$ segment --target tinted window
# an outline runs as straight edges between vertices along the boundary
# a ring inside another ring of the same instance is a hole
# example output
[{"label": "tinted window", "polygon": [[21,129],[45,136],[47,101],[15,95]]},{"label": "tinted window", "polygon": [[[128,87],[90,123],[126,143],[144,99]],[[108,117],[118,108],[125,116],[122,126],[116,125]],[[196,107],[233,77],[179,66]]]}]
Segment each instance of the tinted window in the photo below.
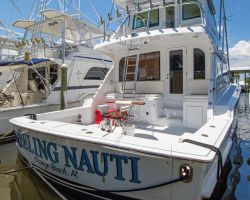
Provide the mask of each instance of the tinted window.
[{"label": "tinted window", "polygon": [[[36,70],[30,69],[28,71],[28,79],[29,81],[34,80],[36,83],[38,87],[38,90],[44,90],[45,88],[46,80],[45,82],[46,76],[46,67],[39,67],[41,68],[36,68]],[[31,90],[31,87],[30,89],[28,84],[28,90]]]},{"label": "tinted window", "polygon": [[[156,80],[160,80],[160,52],[150,52],[152,53],[148,53],[139,55],[139,64],[137,78],[138,81],[145,81]],[[131,73],[135,71],[135,67],[133,70],[132,68],[136,66],[136,56],[130,56],[128,60],[128,68],[127,81],[134,81],[134,75],[135,74]],[[123,81],[123,76],[125,64],[125,58],[122,58],[120,62],[119,69],[119,81]]]},{"label": "tinted window", "polygon": [[[135,15],[134,18],[133,29],[135,29],[143,27],[147,27],[148,19],[148,14],[150,19],[149,22],[149,27],[158,26],[159,24],[159,11],[158,9],[154,9],[154,10],[142,12]],[[151,13],[148,13],[149,12]]]},{"label": "tinted window", "polygon": [[194,55],[194,79],[205,79],[205,56],[204,52],[200,49],[195,48],[193,53]]},{"label": "tinted window", "polygon": [[54,85],[54,84],[56,81],[58,77],[58,65],[57,64],[54,64],[50,65],[50,84],[53,85]]},{"label": "tinted window", "polygon": [[[182,0],[182,1],[184,5],[182,7],[182,19],[185,20],[196,18],[201,16],[200,10],[198,5],[191,2],[195,2],[192,0]],[[186,2],[186,6],[185,4]]]},{"label": "tinted window", "polygon": [[183,50],[172,50],[174,51],[170,51],[170,71],[169,75],[170,81],[170,93],[173,94],[182,94],[183,92]]},{"label": "tinted window", "polygon": [[103,80],[105,77],[108,71],[108,69],[104,68],[97,67],[93,67],[91,68],[90,68],[86,75],[84,79],[87,80]]},{"label": "tinted window", "polygon": [[175,7],[173,6],[169,7],[166,7],[166,28],[174,28],[175,26]]}]

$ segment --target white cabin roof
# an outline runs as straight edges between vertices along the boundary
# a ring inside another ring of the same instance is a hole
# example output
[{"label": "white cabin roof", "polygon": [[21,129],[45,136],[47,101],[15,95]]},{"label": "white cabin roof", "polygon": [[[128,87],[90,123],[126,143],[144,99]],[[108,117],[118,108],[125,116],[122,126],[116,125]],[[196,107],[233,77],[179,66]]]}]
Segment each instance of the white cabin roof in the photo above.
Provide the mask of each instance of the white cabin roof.
[{"label": "white cabin roof", "polygon": [[235,72],[250,72],[250,66],[242,66],[240,67],[232,67],[231,66],[230,71]]},{"label": "white cabin roof", "polygon": [[75,19],[69,15],[66,14],[55,10],[45,10],[40,13],[46,18],[42,21],[36,22],[35,21],[27,20],[18,20],[13,23],[13,26],[20,28],[26,29],[33,30],[39,29],[42,32],[46,34],[53,35],[59,37],[61,37],[62,32],[61,25],[63,20],[65,19],[65,39],[73,41],[80,41],[87,40],[92,38],[101,37],[103,33],[99,29],[80,20]]},{"label": "white cabin roof", "polygon": [[[135,7],[135,2],[137,1],[133,0],[116,0],[115,3],[122,8],[126,9],[127,6],[130,9],[134,9]],[[144,7],[148,7],[150,5],[150,1],[148,0],[139,0],[140,6]],[[151,0],[152,4],[161,5],[163,4],[163,0]],[[170,1],[172,0],[169,0],[169,2],[166,0],[166,3],[174,2],[174,0]]]}]

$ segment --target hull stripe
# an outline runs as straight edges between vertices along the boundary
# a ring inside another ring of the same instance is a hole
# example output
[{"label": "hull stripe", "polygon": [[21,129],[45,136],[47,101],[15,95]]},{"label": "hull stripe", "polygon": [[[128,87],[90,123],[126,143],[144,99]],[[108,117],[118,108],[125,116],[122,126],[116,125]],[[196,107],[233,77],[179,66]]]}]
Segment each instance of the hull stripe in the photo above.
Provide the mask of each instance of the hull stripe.
[{"label": "hull stripe", "polygon": [[[137,200],[139,199],[129,197],[125,197],[117,194],[112,193],[94,189],[87,186],[82,185],[63,178],[59,177],[48,172],[33,164],[32,166],[42,174],[45,178],[50,180],[56,184],[58,184],[59,187],[65,187],[73,191],[75,191],[81,194],[83,193],[84,194],[92,197],[91,199],[95,198],[96,199],[113,200],[111,199],[118,200]],[[29,166],[31,166],[30,165],[26,158],[19,153],[19,156],[24,163]],[[71,193],[74,194],[74,192]]]},{"label": "hull stripe", "polygon": [[86,186],[79,184],[73,182],[62,178],[48,172],[47,172],[35,165],[38,170],[44,171],[42,172],[51,175],[49,176],[58,177],[56,178],[62,180],[67,181],[64,183],[72,183],[70,184],[81,188],[82,189],[94,191],[104,193],[120,193],[131,192],[142,191],[156,188],[165,186],[176,183],[176,182],[180,182],[186,179],[184,178],[186,177],[181,177],[168,181],[158,184],[151,186],[140,188],[120,190],[101,190],[91,187]]},{"label": "hull stripe", "polygon": [[88,59],[95,60],[108,62],[112,63],[112,60],[103,59],[99,58],[90,57],[84,56],[74,56],[72,57],[81,58]]},{"label": "hull stripe", "polygon": [[[68,85],[67,90],[71,90],[84,89],[88,89],[97,88],[100,86],[98,85],[91,85],[87,86],[69,86]],[[61,87],[56,87],[52,90],[55,91],[60,91],[61,89]]]}]

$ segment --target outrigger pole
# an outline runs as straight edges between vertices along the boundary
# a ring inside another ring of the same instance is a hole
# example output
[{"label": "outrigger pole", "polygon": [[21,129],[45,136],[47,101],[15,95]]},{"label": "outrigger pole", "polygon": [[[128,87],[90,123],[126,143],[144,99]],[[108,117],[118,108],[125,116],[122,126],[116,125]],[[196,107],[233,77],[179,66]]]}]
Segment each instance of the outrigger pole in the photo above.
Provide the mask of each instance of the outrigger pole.
[{"label": "outrigger pole", "polygon": [[[225,47],[226,49],[226,56],[227,72],[229,80],[230,78],[230,69],[229,52],[228,41],[227,24],[227,20],[226,16],[225,5],[224,0],[220,0],[220,5],[219,22],[219,40],[223,41],[222,42],[221,57],[221,70],[223,73],[223,66],[225,59]],[[223,23],[222,21],[223,19]]]}]

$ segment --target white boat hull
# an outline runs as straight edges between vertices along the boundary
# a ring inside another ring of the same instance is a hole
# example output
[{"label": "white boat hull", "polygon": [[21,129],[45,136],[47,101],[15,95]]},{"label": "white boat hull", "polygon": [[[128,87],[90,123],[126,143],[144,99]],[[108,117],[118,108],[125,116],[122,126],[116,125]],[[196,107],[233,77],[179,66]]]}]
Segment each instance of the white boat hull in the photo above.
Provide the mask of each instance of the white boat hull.
[{"label": "white boat hull", "polygon": [[[139,152],[128,151],[107,146],[104,146],[77,140],[68,139],[61,136],[57,136],[44,133],[40,133],[25,129],[15,127],[15,132],[17,140],[18,151],[27,163],[33,166],[47,178],[67,188],[79,191],[84,193],[88,192],[93,193],[114,194],[139,199],[167,199],[171,200],[188,199],[201,199],[202,195],[202,183],[204,176],[204,172],[209,163],[197,162],[167,157],[149,155]],[[180,179],[180,165],[187,164],[192,167],[193,171],[191,182],[186,182]]]}]

